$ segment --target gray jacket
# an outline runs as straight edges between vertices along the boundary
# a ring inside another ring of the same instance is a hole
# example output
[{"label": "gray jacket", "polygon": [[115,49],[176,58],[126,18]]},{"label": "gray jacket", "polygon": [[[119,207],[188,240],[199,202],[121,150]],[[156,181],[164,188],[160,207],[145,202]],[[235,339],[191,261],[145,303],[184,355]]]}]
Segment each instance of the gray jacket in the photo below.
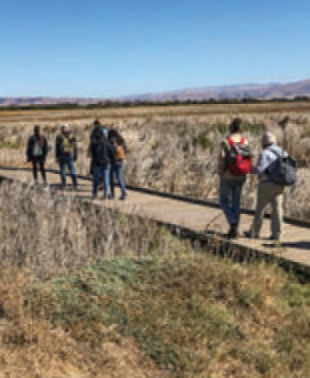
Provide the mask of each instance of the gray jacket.
[{"label": "gray jacket", "polygon": [[285,158],[287,154],[282,148],[275,144],[272,144],[264,149],[260,155],[258,159],[258,162],[254,170],[258,173],[259,177],[259,181],[262,182],[270,181],[268,175],[266,171],[272,162],[273,162],[278,158],[277,154],[283,155]]}]

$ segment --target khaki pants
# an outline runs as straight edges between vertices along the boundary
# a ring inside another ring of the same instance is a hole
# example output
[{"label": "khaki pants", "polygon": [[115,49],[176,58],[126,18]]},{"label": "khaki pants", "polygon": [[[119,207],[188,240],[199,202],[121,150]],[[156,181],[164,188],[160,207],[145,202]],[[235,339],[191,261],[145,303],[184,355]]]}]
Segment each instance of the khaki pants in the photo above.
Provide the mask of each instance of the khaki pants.
[{"label": "khaki pants", "polygon": [[282,229],[283,205],[283,197],[284,187],[280,185],[277,185],[271,182],[261,182],[258,188],[256,209],[254,218],[253,223],[251,229],[251,236],[256,238],[260,236],[259,235],[265,211],[268,204],[272,205],[271,206],[271,237],[277,240],[280,240]]}]

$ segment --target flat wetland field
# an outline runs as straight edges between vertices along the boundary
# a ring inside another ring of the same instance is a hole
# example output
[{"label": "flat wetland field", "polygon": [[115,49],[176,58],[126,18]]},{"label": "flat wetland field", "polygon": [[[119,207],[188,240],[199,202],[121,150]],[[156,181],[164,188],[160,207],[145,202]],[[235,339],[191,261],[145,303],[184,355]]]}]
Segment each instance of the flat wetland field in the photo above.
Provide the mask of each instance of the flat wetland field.
[{"label": "flat wetland field", "polygon": [[[66,197],[55,198],[47,191],[40,192],[30,186],[26,189],[21,184],[4,182],[0,186],[0,377],[24,378],[163,377],[198,377],[203,378],[310,377],[310,286],[272,264],[254,262],[236,263],[222,257],[212,255],[172,236],[166,229],[157,227],[153,222],[127,216],[118,211],[107,211],[104,207],[99,211]],[[238,105],[145,106],[126,108],[59,110],[0,111],[0,166],[24,168],[26,143],[34,125],[40,124],[51,148],[47,161],[47,167],[55,168],[54,147],[56,136],[62,123],[68,123],[78,142],[79,154],[77,169],[82,174],[89,174],[88,143],[93,120],[99,116],[108,127],[118,129],[128,144],[125,168],[125,180],[131,184],[204,199],[215,198],[218,192],[217,158],[221,141],[225,138],[232,118],[239,116],[244,120],[244,134],[258,157],[261,135],[266,130],[273,131],[279,142],[299,163],[299,180],[296,186],[288,189],[285,200],[285,214],[300,218],[310,219],[310,102]],[[256,177],[249,177],[244,189],[242,205],[251,208],[255,206]]]},{"label": "flat wetland field", "polygon": [[34,119],[41,120],[57,119],[64,116],[67,119],[72,119],[72,120],[97,116],[112,118],[117,117],[123,118],[144,116],[159,115],[170,116],[192,115],[233,114],[260,113],[264,112],[269,113],[273,113],[310,112],[310,102],[288,102],[286,103],[278,102],[273,103],[251,104],[210,104],[200,105],[202,104],[193,105],[141,106],[93,109],[51,110],[0,110],[0,120],[2,121]]}]

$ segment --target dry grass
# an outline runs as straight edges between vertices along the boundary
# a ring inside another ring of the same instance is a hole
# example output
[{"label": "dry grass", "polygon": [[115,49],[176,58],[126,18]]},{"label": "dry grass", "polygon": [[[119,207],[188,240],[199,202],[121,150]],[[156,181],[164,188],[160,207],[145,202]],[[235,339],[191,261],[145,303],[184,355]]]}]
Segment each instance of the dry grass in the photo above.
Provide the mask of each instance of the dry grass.
[{"label": "dry grass", "polygon": [[0,377],[89,377],[308,377],[310,369],[310,285],[302,285],[275,266],[264,264],[239,264],[194,250],[153,224],[104,209],[100,211],[83,203],[55,197],[22,186],[3,183],[0,188],[1,275],[0,280]]},{"label": "dry grass", "polygon": [[[0,165],[11,166],[25,166],[24,150],[26,141],[35,123],[41,124],[52,148],[47,163],[49,167],[56,167],[53,148],[56,135],[60,124],[69,120],[79,144],[80,154],[77,164],[78,171],[83,174],[89,174],[89,161],[87,157],[87,147],[91,123],[95,116],[103,116],[106,123],[111,127],[116,127],[124,136],[128,142],[129,150],[126,163],[125,175],[128,183],[186,195],[194,197],[217,199],[218,178],[216,174],[217,158],[219,143],[226,134],[228,124],[234,116],[242,116],[245,122],[245,133],[257,156],[260,148],[260,136],[265,128],[274,132],[280,142],[298,161],[301,167],[298,186],[288,189],[285,209],[286,215],[308,218],[310,214],[308,181],[310,162],[310,111],[308,103],[302,104],[286,104],[185,106],[123,109],[29,112],[0,114]],[[244,190],[243,206],[253,208],[255,203],[256,178],[250,176]],[[290,114],[290,121],[284,132],[279,124],[286,114]]]},{"label": "dry grass", "polygon": [[60,196],[54,197],[48,192],[40,192],[21,184],[2,183],[0,187],[0,237],[1,241],[0,252],[0,265],[9,267],[16,266],[27,266],[40,276],[57,272],[73,270],[89,262],[100,261],[104,259],[119,256],[124,251],[129,255],[151,254],[160,250],[162,254],[170,252],[173,245],[173,238],[167,238],[166,234],[151,221],[135,217],[126,216],[117,210],[94,206],[89,203]]}]

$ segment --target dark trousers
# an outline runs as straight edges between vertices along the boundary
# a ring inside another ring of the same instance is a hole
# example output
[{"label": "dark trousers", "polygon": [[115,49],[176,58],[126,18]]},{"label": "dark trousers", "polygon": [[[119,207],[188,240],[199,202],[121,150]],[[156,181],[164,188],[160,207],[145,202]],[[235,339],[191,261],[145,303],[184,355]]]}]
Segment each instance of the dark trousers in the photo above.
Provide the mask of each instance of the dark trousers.
[{"label": "dark trousers", "polygon": [[38,165],[40,170],[42,178],[44,183],[46,183],[46,174],[44,165],[45,163],[45,159],[41,158],[33,158],[32,160],[33,176],[35,181],[37,182],[38,178]]}]

